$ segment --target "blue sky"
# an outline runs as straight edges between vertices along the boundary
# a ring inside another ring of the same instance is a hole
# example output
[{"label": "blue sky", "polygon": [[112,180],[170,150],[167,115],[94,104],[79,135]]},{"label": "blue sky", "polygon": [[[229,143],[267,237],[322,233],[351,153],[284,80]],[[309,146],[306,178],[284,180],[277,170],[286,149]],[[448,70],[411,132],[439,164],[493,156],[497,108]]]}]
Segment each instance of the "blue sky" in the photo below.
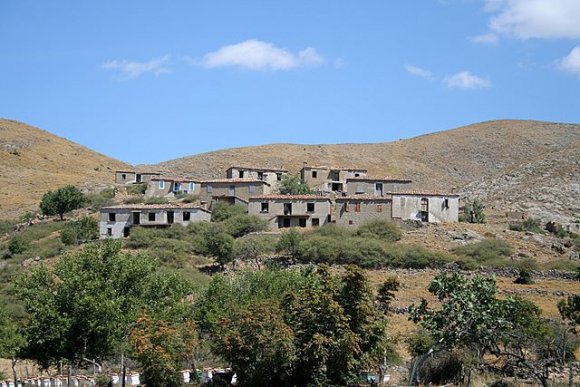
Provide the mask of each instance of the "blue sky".
[{"label": "blue sky", "polygon": [[37,126],[118,159],[135,164],[153,163],[221,148],[282,142],[306,144],[391,141],[487,120],[500,119],[528,119],[580,123],[580,0],[501,0],[329,1],[305,0],[159,1],[133,0],[67,1],[1,0],[0,7],[0,116]]}]

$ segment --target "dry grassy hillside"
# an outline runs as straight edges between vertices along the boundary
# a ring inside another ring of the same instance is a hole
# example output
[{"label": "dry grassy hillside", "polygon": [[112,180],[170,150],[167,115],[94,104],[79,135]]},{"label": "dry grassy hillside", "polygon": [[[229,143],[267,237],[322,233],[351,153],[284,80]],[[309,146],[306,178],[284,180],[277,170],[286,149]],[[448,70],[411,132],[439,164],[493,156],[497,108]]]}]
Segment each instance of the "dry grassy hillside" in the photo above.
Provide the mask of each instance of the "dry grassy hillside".
[{"label": "dry grassy hillside", "polygon": [[[574,188],[569,185],[580,176],[579,156],[577,150],[580,143],[580,125],[527,121],[505,120],[486,122],[409,139],[386,143],[364,144],[315,145],[277,144],[253,147],[235,148],[201,154],[169,161],[156,165],[154,168],[203,178],[223,176],[226,169],[232,165],[261,165],[273,167],[284,167],[296,173],[306,162],[311,165],[355,166],[367,168],[372,175],[391,175],[409,177],[414,181],[417,188],[463,191],[468,184],[482,180],[481,189],[470,188],[469,193],[481,194],[489,180],[513,173],[521,177],[521,186],[527,190],[528,196],[535,197],[536,183],[546,187],[560,187],[566,192],[574,193]],[[493,197],[485,194],[485,198],[502,197],[506,203],[521,199],[500,182],[494,188]],[[573,201],[579,199],[565,193],[561,213],[570,218],[575,217]],[[565,167],[558,163],[559,157],[565,158]],[[537,163],[538,168],[525,167],[531,162]],[[547,158],[555,162],[542,163]],[[564,182],[560,179],[563,175],[567,176]]]},{"label": "dry grassy hillside", "polygon": [[127,164],[110,158],[60,137],[58,137],[40,129],[15,121],[0,119],[0,218],[14,218],[25,211],[35,209],[44,192],[69,184],[80,186],[84,185],[88,187],[104,183],[112,183],[114,178],[113,171],[117,169],[128,168]]}]

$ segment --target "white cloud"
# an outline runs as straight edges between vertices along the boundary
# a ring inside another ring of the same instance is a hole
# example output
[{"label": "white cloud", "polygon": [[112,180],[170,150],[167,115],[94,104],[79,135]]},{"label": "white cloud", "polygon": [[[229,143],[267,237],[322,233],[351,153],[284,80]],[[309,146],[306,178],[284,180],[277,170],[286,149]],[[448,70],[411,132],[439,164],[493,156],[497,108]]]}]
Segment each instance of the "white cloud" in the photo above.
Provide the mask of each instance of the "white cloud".
[{"label": "white cloud", "polygon": [[229,66],[236,66],[254,70],[287,70],[300,67],[313,67],[321,65],[325,59],[313,48],[309,47],[295,54],[285,49],[277,47],[270,43],[256,40],[247,40],[239,43],[222,47],[216,51],[206,54],[203,59],[202,65],[208,68],[215,68]]},{"label": "white cloud", "polygon": [[486,0],[484,10],[495,14],[489,21],[489,29],[496,34],[520,39],[541,38],[568,38],[573,39],[580,38],[580,0]]},{"label": "white cloud", "polygon": [[569,73],[574,74],[580,77],[580,46],[575,46],[567,56],[557,61],[558,66],[563,70]]},{"label": "white cloud", "polygon": [[473,42],[476,43],[491,44],[499,42],[498,41],[498,37],[496,34],[492,33],[488,33],[486,34],[478,35],[471,38],[469,39]]},{"label": "white cloud", "polygon": [[166,66],[170,58],[168,54],[160,58],[156,58],[146,62],[140,62],[130,61],[125,59],[121,60],[113,60],[105,62],[101,66],[102,69],[119,72],[123,78],[130,79],[136,78],[146,73],[152,73],[157,76],[162,73],[170,72],[169,68]]},{"label": "white cloud", "polygon": [[410,74],[414,76],[416,76],[428,79],[433,79],[433,75],[431,71],[427,70],[414,65],[411,65],[407,64],[409,65],[405,65],[405,70]]},{"label": "white cloud", "polygon": [[476,89],[487,88],[491,86],[491,83],[488,79],[482,78],[472,74],[468,71],[463,71],[453,75],[448,76],[443,79],[443,83],[448,87],[452,88],[469,89]]}]

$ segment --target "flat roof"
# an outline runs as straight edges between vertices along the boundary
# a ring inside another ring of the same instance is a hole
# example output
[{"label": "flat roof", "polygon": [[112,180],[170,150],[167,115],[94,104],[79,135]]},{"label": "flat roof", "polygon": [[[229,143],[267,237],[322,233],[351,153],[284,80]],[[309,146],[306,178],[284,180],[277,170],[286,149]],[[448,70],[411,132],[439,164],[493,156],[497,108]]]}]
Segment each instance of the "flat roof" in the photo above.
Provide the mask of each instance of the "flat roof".
[{"label": "flat roof", "polygon": [[322,169],[329,170],[350,171],[355,171],[367,173],[367,169],[363,168],[353,167],[346,167],[326,166],[311,166],[307,165],[300,168],[303,169]]},{"label": "flat roof", "polygon": [[228,171],[235,168],[235,169],[239,169],[257,171],[262,171],[281,172],[288,172],[288,170],[287,169],[279,168],[263,167],[257,166],[231,166],[225,171]]},{"label": "flat roof", "polygon": [[231,184],[240,183],[260,183],[268,185],[271,185],[267,182],[262,180],[256,179],[236,178],[226,179],[228,178],[225,178],[221,179],[205,180],[201,181],[202,184],[221,183],[227,183]]},{"label": "flat roof", "polygon": [[457,197],[461,196],[459,194],[449,193],[438,192],[428,191],[408,191],[404,192],[398,192],[388,193],[394,196],[439,196],[443,197],[446,196],[453,197]]},{"label": "flat roof", "polygon": [[164,174],[161,172],[147,172],[132,170],[116,170],[115,173],[126,173],[141,174],[160,175]]},{"label": "flat roof", "polygon": [[210,213],[212,212],[198,205],[194,205],[186,203],[167,203],[165,204],[130,204],[110,206],[101,208],[100,212],[104,212],[108,210],[146,210],[160,210],[183,209],[198,209]]},{"label": "flat roof", "polygon": [[353,195],[338,197],[337,196],[335,200],[338,202],[339,201],[391,201],[392,199],[391,197],[381,196],[377,196],[366,194],[360,194],[358,195]]},{"label": "flat roof", "polygon": [[399,182],[410,183],[413,181],[412,180],[399,177],[393,177],[389,176],[381,177],[362,177],[358,176],[360,177],[350,177],[346,178],[347,182],[350,180],[357,181],[368,181],[389,182]]},{"label": "flat roof", "polygon": [[331,199],[325,196],[308,194],[300,195],[286,195],[278,194],[272,195],[265,195],[253,196],[248,199],[251,200],[326,200],[330,201]]}]

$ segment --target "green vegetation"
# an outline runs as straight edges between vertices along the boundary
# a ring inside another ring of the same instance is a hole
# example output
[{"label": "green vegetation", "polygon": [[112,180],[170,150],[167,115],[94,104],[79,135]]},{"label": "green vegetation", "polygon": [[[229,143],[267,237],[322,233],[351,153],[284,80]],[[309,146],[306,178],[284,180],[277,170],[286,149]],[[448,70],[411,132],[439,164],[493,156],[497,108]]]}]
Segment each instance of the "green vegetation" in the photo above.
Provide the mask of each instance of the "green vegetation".
[{"label": "green vegetation", "polygon": [[44,215],[59,215],[60,219],[63,220],[64,214],[73,210],[80,208],[85,201],[84,195],[76,187],[69,185],[54,191],[48,191],[43,196],[39,206]]},{"label": "green vegetation", "polygon": [[[438,352],[445,354],[450,351],[461,350],[472,353],[472,358],[478,368],[489,366],[490,356],[499,360],[494,366],[499,374],[513,372],[534,378],[546,386],[549,373],[549,366],[553,364],[561,364],[571,359],[574,348],[568,344],[578,345],[577,341],[559,338],[566,333],[561,326],[541,318],[541,310],[531,302],[518,297],[496,298],[496,279],[477,276],[470,279],[463,275],[455,273],[448,275],[443,273],[435,276],[428,289],[442,304],[436,309],[431,309],[427,301],[423,300],[419,305],[413,305],[409,308],[411,320],[421,325],[433,338],[435,343],[431,349],[436,358]],[[417,357],[414,367],[420,369],[425,356]],[[423,379],[424,383],[431,381]]]},{"label": "green vegetation", "polygon": [[123,201],[124,204],[140,204],[144,203],[145,200],[144,196],[140,195],[136,196],[132,196],[126,197]]},{"label": "green vegetation", "polygon": [[176,195],[176,198],[180,200],[183,203],[194,203],[200,200],[199,196],[198,195],[190,194],[180,193]]},{"label": "green vegetation", "polygon": [[365,238],[376,238],[385,241],[390,242],[394,242],[400,240],[401,236],[401,232],[399,228],[395,223],[383,220],[374,220],[376,221],[371,221],[360,226],[356,232],[357,236]]},{"label": "green vegetation", "polygon": [[224,202],[218,202],[212,205],[212,214],[211,218],[212,222],[221,222],[233,217],[247,214],[246,209],[242,206],[236,205],[232,205],[228,203]]},{"label": "green vegetation", "polygon": [[144,195],[146,191],[147,187],[147,183],[139,183],[137,184],[131,184],[126,186],[126,191],[127,195],[133,196],[137,196]]},{"label": "green vegetation", "polygon": [[293,175],[287,174],[282,177],[280,185],[280,193],[284,195],[289,195],[310,194],[311,192],[309,187],[306,183],[301,180],[299,175]]},{"label": "green vegetation", "polygon": [[61,231],[60,238],[65,245],[77,245],[89,241],[98,239],[98,222],[93,217],[85,216],[79,220],[67,223]]},{"label": "green vegetation", "polygon": [[474,199],[474,202],[468,203],[464,206],[464,212],[461,220],[470,223],[485,223],[484,207],[482,203],[479,199]]},{"label": "green vegetation", "polygon": [[465,256],[474,259],[476,264],[481,265],[501,265],[506,258],[511,256],[513,252],[512,247],[506,242],[502,240],[482,240],[484,241],[469,244],[455,248],[453,251],[456,255]]},{"label": "green vegetation", "polygon": [[528,270],[522,269],[521,269],[518,276],[514,281],[514,283],[519,284],[526,285],[533,284],[534,282],[532,275]]},{"label": "green vegetation", "polygon": [[105,189],[97,193],[89,193],[85,194],[85,205],[93,211],[98,211],[100,208],[109,206],[113,204],[113,200],[115,196],[115,192],[114,189]]},{"label": "green vegetation", "polygon": [[513,231],[526,231],[536,233],[543,233],[544,231],[542,227],[541,226],[540,221],[539,219],[531,218],[527,218],[527,219],[520,223],[512,224],[509,225],[509,229]]},{"label": "green vegetation", "polygon": [[152,196],[145,199],[144,204],[150,204],[148,205],[159,204],[167,204],[168,202],[167,198],[155,196]]}]

